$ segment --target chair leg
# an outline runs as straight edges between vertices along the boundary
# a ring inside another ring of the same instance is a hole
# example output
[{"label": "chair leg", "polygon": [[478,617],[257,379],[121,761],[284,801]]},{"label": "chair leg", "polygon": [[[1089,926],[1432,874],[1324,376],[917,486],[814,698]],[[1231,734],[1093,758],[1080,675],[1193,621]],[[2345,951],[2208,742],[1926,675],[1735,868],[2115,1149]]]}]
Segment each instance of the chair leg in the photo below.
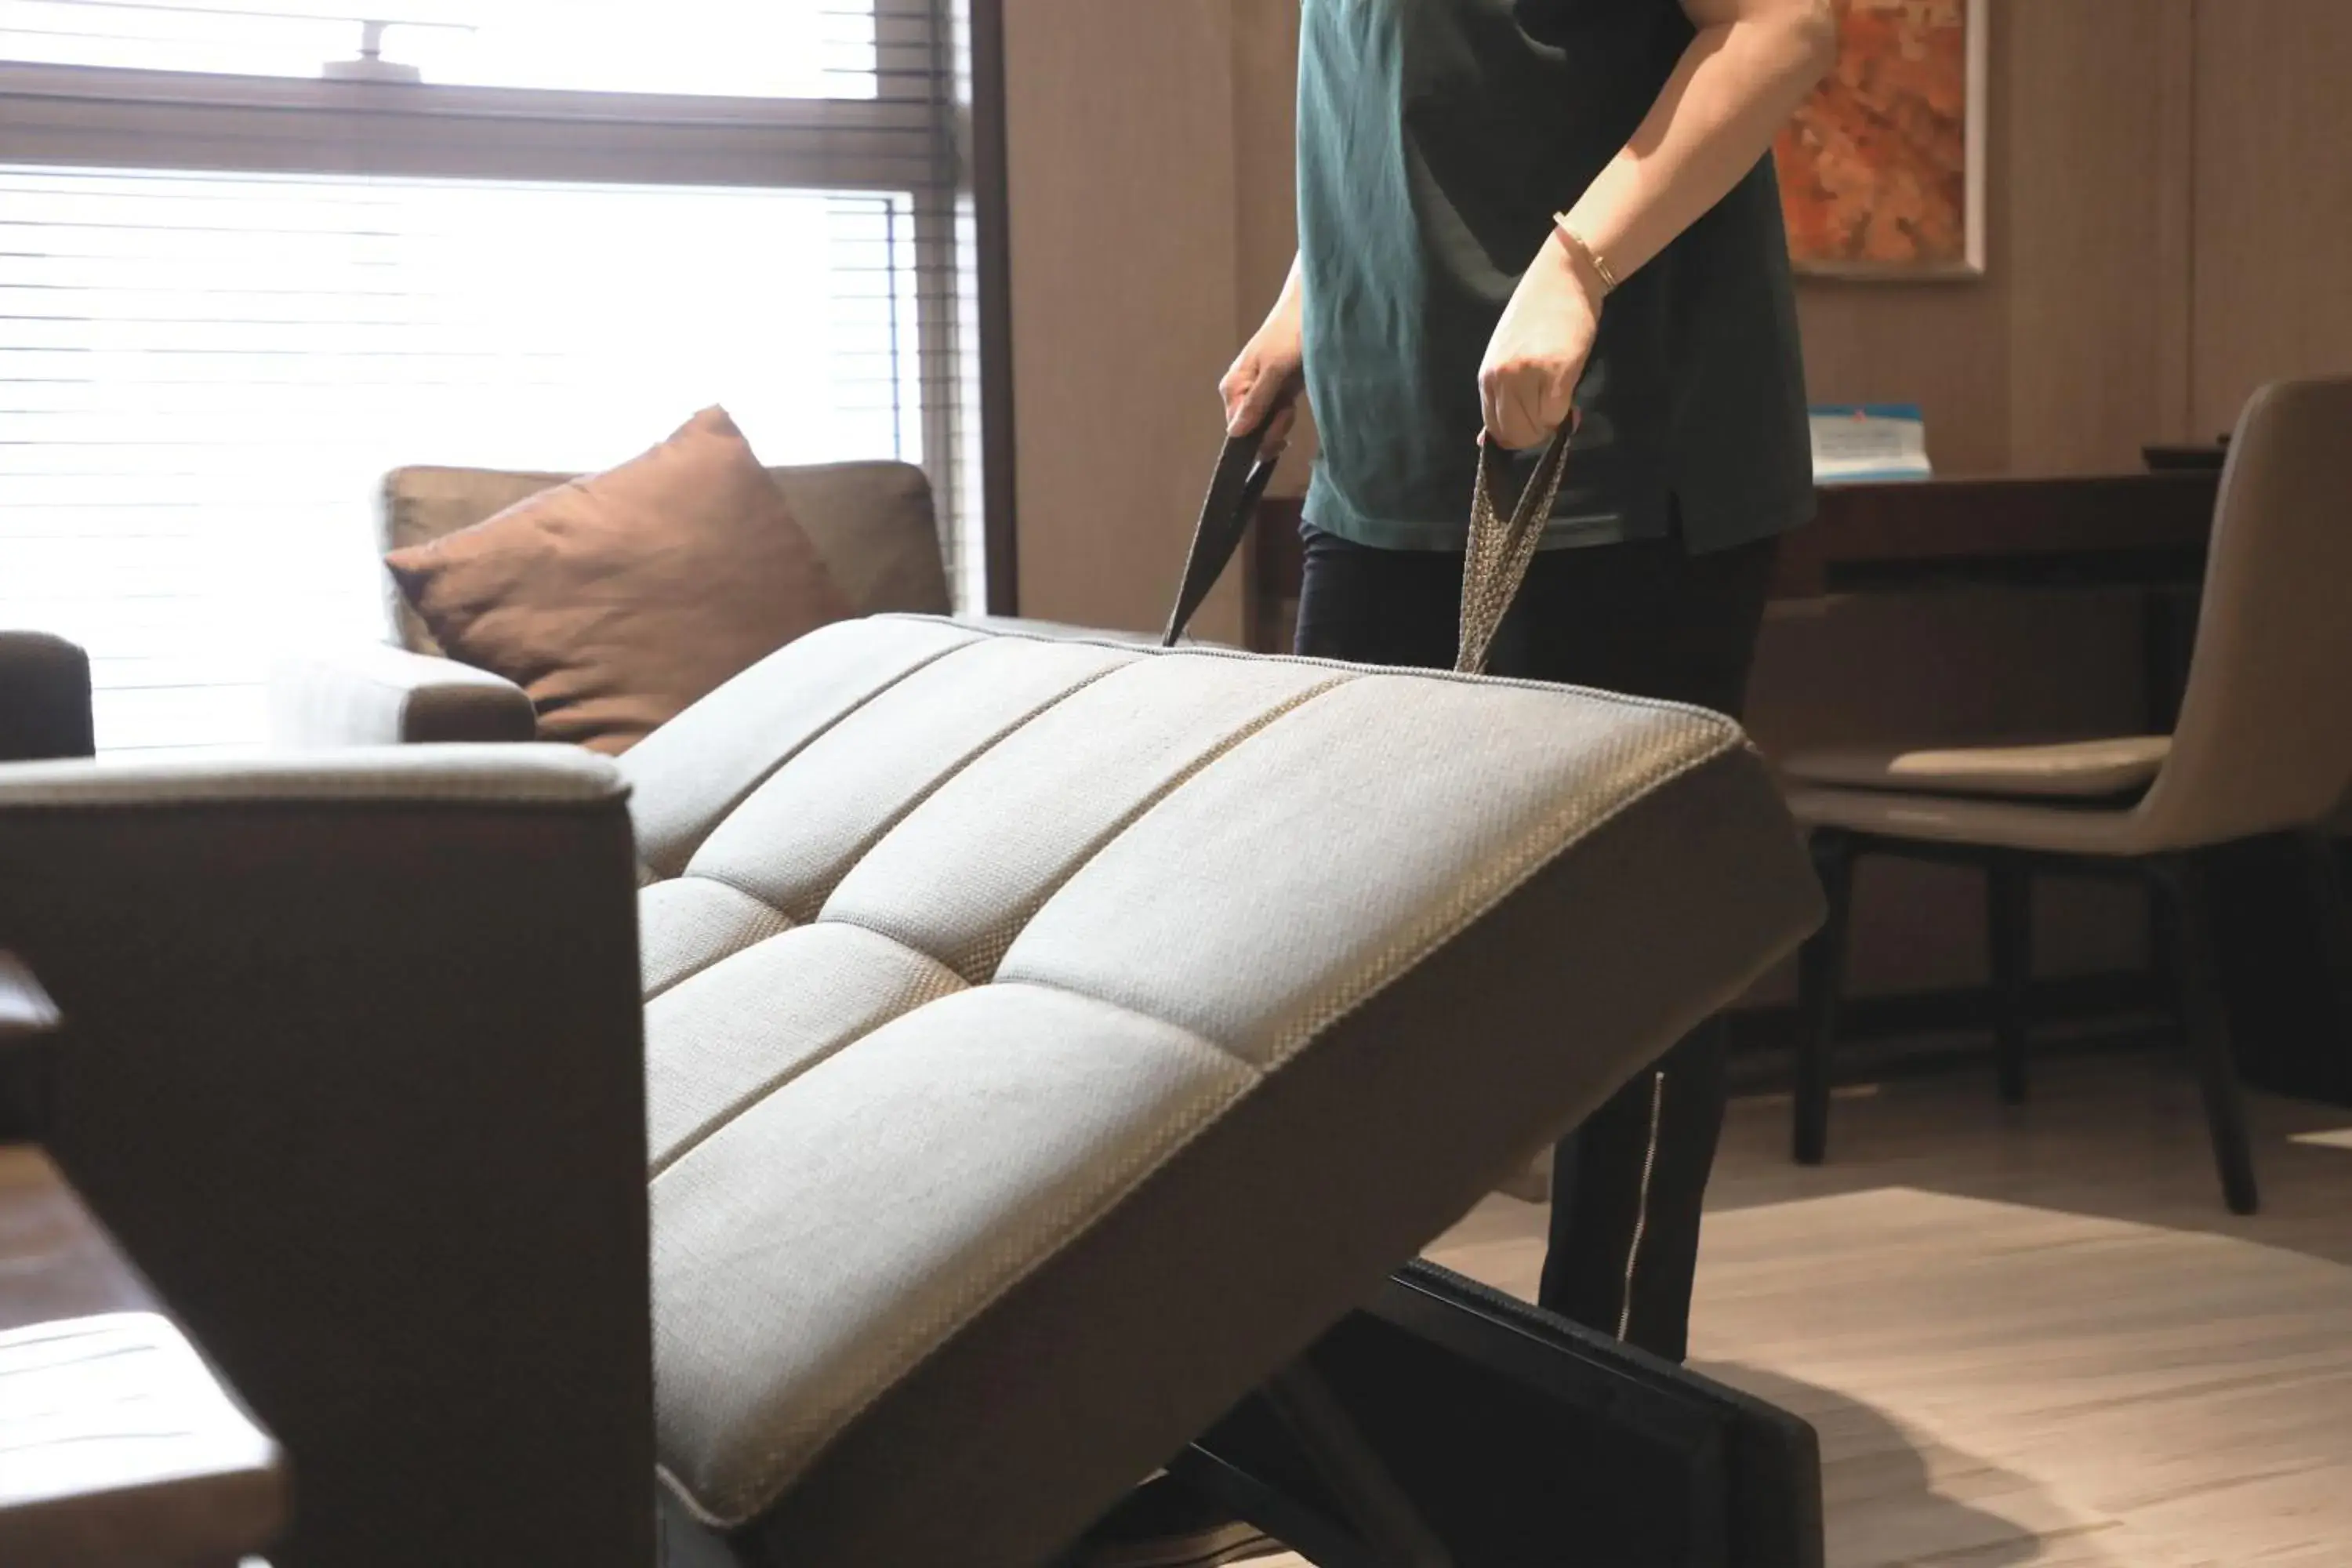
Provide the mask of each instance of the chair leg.
[{"label": "chair leg", "polygon": [[2258,1194],[2242,1094],[2232,1057],[2230,1030],[2216,955],[2212,914],[2200,866],[2186,855],[2166,858],[2150,868],[2170,906],[2174,942],[2173,964],[2183,1012],[2182,1026],[2200,1076],[2212,1147],[2228,1208],[2234,1214],[2252,1215],[2258,1207]]},{"label": "chair leg", "polygon": [[2032,874],[2029,864],[2021,857],[1997,853],[1988,863],[1989,950],[1996,998],[1996,1040],[2000,1097],[2004,1104],[2022,1104],[2027,1097],[2026,1037],[2032,947],[2031,898]]},{"label": "chair leg", "polygon": [[1824,1159],[1831,1092],[1831,1060],[1846,961],[1854,848],[1851,836],[1836,829],[1819,829],[1811,837],[1811,856],[1825,893],[1827,911],[1823,925],[1801,947],[1799,983],[1800,1037],[1798,1041],[1793,1141],[1794,1157],[1799,1163],[1818,1164]]},{"label": "chair leg", "polygon": [[2352,897],[2347,892],[2334,836],[2323,828],[2303,834],[2301,847],[2311,903],[2334,1010],[2332,1048],[2341,1058],[2352,1055]]}]

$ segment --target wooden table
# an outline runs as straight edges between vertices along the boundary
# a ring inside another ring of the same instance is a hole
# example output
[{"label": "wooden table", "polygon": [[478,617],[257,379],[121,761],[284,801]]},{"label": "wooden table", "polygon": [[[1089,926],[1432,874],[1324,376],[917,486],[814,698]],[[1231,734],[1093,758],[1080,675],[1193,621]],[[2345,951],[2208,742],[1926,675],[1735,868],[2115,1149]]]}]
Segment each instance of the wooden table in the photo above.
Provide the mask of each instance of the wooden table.
[{"label": "wooden table", "polygon": [[[46,1154],[31,1143],[0,1143],[0,1564],[41,1564],[45,1568],[228,1568],[269,1542],[285,1520],[286,1481],[278,1448],[243,1410]],[[21,1051],[56,1026],[56,1011],[21,964],[0,952],[0,1057]]]},{"label": "wooden table", "polygon": [[[2179,585],[2199,581],[2218,488],[2219,473],[2210,470],[2080,477],[1960,479],[1824,487],[1816,521],[1784,540],[1772,594],[1784,599],[1970,583],[2058,585]],[[1294,610],[1300,583],[1299,500],[1286,497],[1265,502],[1256,529],[1249,587],[1251,646],[1270,648]]]},{"label": "wooden table", "polygon": [[2218,473],[2209,471],[2059,478],[1963,479],[1827,487],[1820,490],[1817,520],[1783,541],[1773,593],[1781,599],[1962,583],[2105,585],[2195,583],[2200,576],[2218,491]]}]

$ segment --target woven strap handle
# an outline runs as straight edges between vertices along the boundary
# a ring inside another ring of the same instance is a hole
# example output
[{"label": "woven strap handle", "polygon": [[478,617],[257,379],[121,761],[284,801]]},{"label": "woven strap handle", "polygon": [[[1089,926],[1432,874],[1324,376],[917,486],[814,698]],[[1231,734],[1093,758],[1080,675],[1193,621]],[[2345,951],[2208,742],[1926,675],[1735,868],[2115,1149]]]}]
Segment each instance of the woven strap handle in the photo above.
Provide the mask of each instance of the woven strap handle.
[{"label": "woven strap handle", "polygon": [[1502,461],[1493,442],[1481,443],[1469,525],[1461,605],[1456,671],[1485,674],[1496,635],[1524,580],[1561,488],[1572,429],[1564,424],[1549,443],[1507,519],[1500,514],[1496,505],[1494,469]]},{"label": "woven strap handle", "polygon": [[[1494,469],[1502,460],[1489,443],[1481,445],[1468,535],[1461,606],[1457,671],[1484,673],[1496,633],[1526,574],[1558,495],[1564,474],[1571,430],[1565,425],[1548,446],[1507,520],[1496,508]],[[1164,635],[1163,646],[1173,647],[1228,563],[1255,512],[1275,469],[1276,458],[1262,457],[1263,429],[1228,438],[1223,449],[1193,533],[1182,582]]]}]

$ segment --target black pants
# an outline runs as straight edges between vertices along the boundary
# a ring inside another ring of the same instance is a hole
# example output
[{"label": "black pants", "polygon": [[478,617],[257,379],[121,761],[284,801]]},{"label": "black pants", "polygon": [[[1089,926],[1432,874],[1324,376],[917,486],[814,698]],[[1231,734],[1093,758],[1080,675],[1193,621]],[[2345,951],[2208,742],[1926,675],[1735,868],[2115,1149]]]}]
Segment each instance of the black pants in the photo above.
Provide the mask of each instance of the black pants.
[{"label": "black pants", "polygon": [[[1726,1095],[1725,1029],[1720,1019],[1702,1025],[1560,1142],[1555,1161],[1549,1247],[1539,1292],[1542,1306],[1670,1359],[1684,1357],[1704,1191],[1715,1155]],[[1496,674],[1589,686],[1739,714],[1776,549],[1773,539],[1694,556],[1673,538],[1539,552],[1497,640],[1491,666]],[[1371,549],[1308,530],[1296,647],[1304,655],[1394,666],[1450,668],[1454,660],[1463,561],[1459,553]]]}]

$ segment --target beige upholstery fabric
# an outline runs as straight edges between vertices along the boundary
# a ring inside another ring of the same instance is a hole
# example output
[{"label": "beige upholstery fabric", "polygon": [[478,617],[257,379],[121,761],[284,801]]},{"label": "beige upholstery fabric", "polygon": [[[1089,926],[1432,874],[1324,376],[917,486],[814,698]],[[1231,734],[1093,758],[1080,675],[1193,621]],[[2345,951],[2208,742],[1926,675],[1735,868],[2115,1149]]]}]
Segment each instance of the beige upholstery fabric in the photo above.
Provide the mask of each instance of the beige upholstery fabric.
[{"label": "beige upholstery fabric", "polygon": [[[1202,679],[1202,667],[1187,661],[1144,660],[1115,680],[1078,689],[988,751],[908,816],[843,878],[824,907],[825,917],[854,921],[933,953],[971,984],[991,981],[1013,940],[1091,852],[1129,826],[1139,812],[1210,762],[1340,679],[1329,668],[1273,661],[1213,667],[1215,679]],[[984,868],[965,864],[964,847],[978,840],[992,847]],[[1063,758],[1087,755],[1085,771],[1062,768]],[[910,885],[928,885],[923,900],[906,899]]]},{"label": "beige upholstery fabric", "polygon": [[[998,973],[1000,980],[1058,985],[1182,1025],[1262,1068],[1275,1068],[1338,1017],[1461,928],[1505,890],[1622,804],[1688,765],[1689,712],[1660,709],[1635,716],[1604,703],[1561,707],[1551,692],[1527,687],[1481,690],[1475,731],[1428,700],[1428,682],[1412,675],[1365,674],[1336,685],[1278,722],[1279,744],[1242,745],[1097,852],[1024,929]],[[1252,920],[1202,921],[1184,900],[1136,900],[1137,889],[1196,884],[1243,890],[1264,909],[1343,913],[1269,931]],[[1284,847],[1313,842],[1314,854]]]},{"label": "beige upholstery fabric", "polygon": [[1829,747],[1788,757],[1780,765],[1787,777],[1811,784],[2037,799],[2113,799],[2144,788],[2155,779],[2170,750],[2169,736],[2132,736],[2093,740],[1922,748],[1885,747]]},{"label": "beige upholstery fabric", "polygon": [[754,1561],[860,1564],[1040,1560],[1705,1012],[1727,1000],[1810,928],[1819,896],[1768,773],[1729,721],[1691,710],[1549,688],[992,632],[945,621],[888,618],[829,626],[775,654],[621,758],[653,882],[643,889],[660,1458],[668,1487]]},{"label": "beige upholstery fabric", "polygon": [[888,613],[948,614],[953,605],[945,573],[933,494],[923,471],[905,462],[866,461],[770,468],[770,473],[819,551],[835,580],[859,616]]},{"label": "beige upholstery fabric", "polygon": [[2344,700],[2346,672],[2352,669],[2352,619],[2342,607],[2352,575],[2352,376],[2273,383],[2251,398],[2232,438],[2221,486],[2194,657],[2177,728],[2144,797],[2127,810],[1981,800],[1933,792],[1958,786],[1924,781],[1919,794],[1808,785],[1791,791],[1791,807],[1805,823],[1901,837],[2103,856],[2147,856],[2325,823],[2352,786],[2352,703]]},{"label": "beige upholstery fabric", "polygon": [[854,926],[829,922],[778,935],[718,963],[649,1005],[647,1015],[650,1167],[656,1177],[712,1133],[833,1054],[901,1015],[962,987],[952,973],[928,956]]},{"label": "beige upholstery fabric", "polygon": [[279,660],[272,672],[268,693],[270,739],[279,747],[322,749],[339,746],[459,742],[528,742],[537,738],[537,720],[529,694],[505,679],[455,660],[388,645],[359,643],[324,654]]},{"label": "beige upholstery fabric", "polygon": [[649,1002],[724,956],[788,930],[793,922],[780,911],[722,883],[704,879],[661,880],[641,865],[640,966],[644,994]]},{"label": "beige upholstery fabric", "polygon": [[[793,514],[816,547],[829,573],[857,615],[889,613],[945,614],[952,607],[943,571],[932,496],[921,470],[902,463],[871,461],[769,468]],[[577,477],[570,473],[417,466],[394,469],[382,481],[382,546],[386,552],[423,544],[483,521],[525,499]],[[444,654],[428,629],[387,582],[398,642],[418,654]]]},{"label": "beige upholstery fabric", "polygon": [[986,638],[908,676],[811,742],[792,766],[768,780],[712,832],[687,867],[688,874],[716,878],[753,894],[795,919],[813,919],[836,882],[923,793],[908,782],[943,779],[1024,721],[1130,658],[1096,645]]},{"label": "beige upholstery fabric", "polygon": [[631,751],[626,770],[638,787],[633,805],[641,856],[657,874],[675,877],[723,816],[765,778],[797,757],[801,750],[873,700],[949,653],[970,644],[978,634],[945,622],[871,619],[841,624],[772,656],[676,718]]},{"label": "beige upholstery fabric", "polygon": [[571,748],[529,745],[388,749],[359,757],[265,756],[226,767],[219,757],[200,754],[104,762],[94,767],[83,760],[64,760],[11,765],[0,780],[0,806],[21,808],[167,803],[175,808],[221,803],[304,805],[354,800],[403,803],[509,801],[530,805],[581,804],[612,799],[614,789],[612,769],[598,759]]}]

